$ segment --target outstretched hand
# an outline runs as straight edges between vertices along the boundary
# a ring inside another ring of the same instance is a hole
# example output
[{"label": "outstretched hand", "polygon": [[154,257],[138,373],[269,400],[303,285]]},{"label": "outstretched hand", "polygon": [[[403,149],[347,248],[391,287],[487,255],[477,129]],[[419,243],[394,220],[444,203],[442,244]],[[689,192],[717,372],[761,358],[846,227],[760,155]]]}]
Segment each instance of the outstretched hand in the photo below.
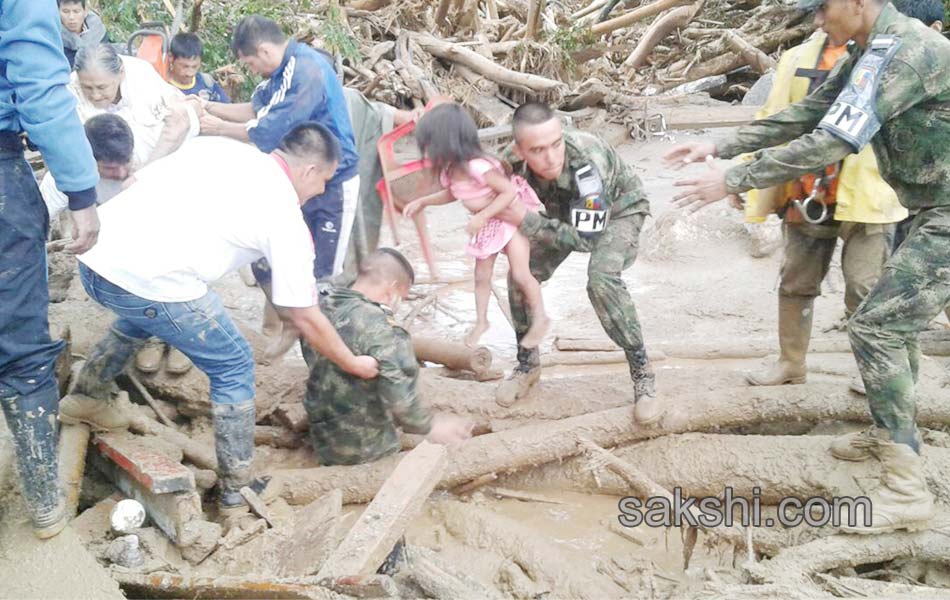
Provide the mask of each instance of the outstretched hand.
[{"label": "outstretched hand", "polygon": [[729,196],[726,186],[724,171],[717,167],[712,156],[707,154],[706,160],[707,170],[694,177],[681,179],[675,182],[674,186],[686,189],[674,197],[674,205],[678,208],[688,208],[689,212],[694,212],[706,205]]},{"label": "outstretched hand", "polygon": [[663,159],[665,165],[678,171],[688,164],[705,160],[708,156],[715,157],[717,154],[715,144],[711,142],[690,142],[676,145],[664,154]]}]

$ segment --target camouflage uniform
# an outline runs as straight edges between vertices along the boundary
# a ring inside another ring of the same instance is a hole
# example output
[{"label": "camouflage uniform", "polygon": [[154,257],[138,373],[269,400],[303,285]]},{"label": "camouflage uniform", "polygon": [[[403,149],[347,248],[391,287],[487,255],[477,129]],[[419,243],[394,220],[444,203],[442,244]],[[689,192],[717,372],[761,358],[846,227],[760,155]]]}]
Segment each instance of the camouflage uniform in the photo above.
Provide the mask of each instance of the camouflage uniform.
[{"label": "camouflage uniform", "polygon": [[[564,130],[565,168],[556,180],[546,181],[536,177],[509,147],[505,157],[518,173],[522,174],[538,195],[544,206],[544,213],[527,213],[520,229],[531,241],[530,269],[533,275],[542,282],[550,278],[558,266],[574,251],[592,253],[588,268],[587,292],[596,314],[609,337],[625,351],[632,377],[636,379],[649,369],[640,326],[633,301],[621,277],[622,271],[633,265],[637,255],[641,228],[650,208],[640,180],[609,144],[595,135],[573,130]],[[588,163],[593,163],[599,171],[604,187],[602,197],[609,212],[606,229],[595,239],[584,239],[572,226],[570,218],[570,204],[577,194],[575,172]],[[529,318],[524,296],[509,277],[508,288],[514,327],[519,342],[529,328]],[[538,351],[529,352],[519,346],[518,359],[522,365],[533,367],[539,365]]]},{"label": "camouflage uniform", "polygon": [[370,462],[399,451],[398,426],[407,433],[427,434],[431,427],[431,413],[418,397],[417,386],[419,368],[408,332],[396,325],[390,310],[347,288],[335,288],[321,299],[321,308],[354,355],[370,355],[379,362],[379,377],[365,380],[343,371],[322,355],[316,355],[311,369],[304,404],[308,414],[311,440],[317,455],[323,465],[349,465]]},{"label": "camouflage uniform", "polygon": [[[902,42],[893,58],[883,71],[874,104],[881,126],[871,141],[883,178],[893,187],[904,207],[919,212],[906,242],[887,264],[882,275],[849,322],[849,334],[876,424],[889,430],[894,441],[918,447],[914,436],[916,409],[914,390],[918,361],[917,336],[950,300],[950,97],[950,43],[938,33],[901,14],[890,3],[884,7],[873,28],[869,40],[883,34],[896,36]],[[737,134],[717,147],[718,155],[727,158],[763,147],[752,162],[731,168],[725,176],[729,193],[767,187],[840,161],[857,148],[824,128],[815,129],[845,87],[853,81],[856,86],[869,75],[855,68],[864,51],[855,44],[822,86],[804,100],[775,115],[741,128]],[[793,139],[786,147],[771,147]]]}]

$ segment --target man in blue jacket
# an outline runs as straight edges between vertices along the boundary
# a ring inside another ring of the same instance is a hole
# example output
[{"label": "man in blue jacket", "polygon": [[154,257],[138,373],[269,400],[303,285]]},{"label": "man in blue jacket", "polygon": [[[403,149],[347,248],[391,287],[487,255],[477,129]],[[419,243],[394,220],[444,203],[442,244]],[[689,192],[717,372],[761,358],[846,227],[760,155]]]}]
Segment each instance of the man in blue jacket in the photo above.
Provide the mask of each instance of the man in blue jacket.
[{"label": "man in blue jacket", "polygon": [[38,147],[60,190],[67,195],[73,223],[73,241],[66,249],[79,255],[95,245],[99,228],[96,206],[97,166],[76,111],[76,101],[67,89],[69,67],[62,48],[59,17],[54,1],[0,0],[0,405],[13,436],[23,494],[37,537],[49,539],[65,527],[66,517],[58,481],[56,419],[59,396],[53,365],[63,345],[52,341],[49,334],[45,244],[49,223],[47,211],[30,168],[23,155],[22,131]]},{"label": "man in blue jacket", "polygon": [[[315,121],[327,127],[339,141],[342,153],[337,172],[328,184],[324,194],[309,201],[303,208],[304,216],[314,238],[316,254],[313,273],[319,281],[341,271],[351,225],[359,195],[358,156],[344,92],[331,63],[315,49],[287,38],[275,21],[256,15],[243,18],[235,28],[231,43],[233,53],[254,73],[267,78],[254,91],[251,102],[235,104],[208,102],[202,122],[202,134],[222,135],[253,143],[264,152],[272,152],[286,133],[301,122]],[[256,269],[255,274],[267,280],[267,274]]]}]

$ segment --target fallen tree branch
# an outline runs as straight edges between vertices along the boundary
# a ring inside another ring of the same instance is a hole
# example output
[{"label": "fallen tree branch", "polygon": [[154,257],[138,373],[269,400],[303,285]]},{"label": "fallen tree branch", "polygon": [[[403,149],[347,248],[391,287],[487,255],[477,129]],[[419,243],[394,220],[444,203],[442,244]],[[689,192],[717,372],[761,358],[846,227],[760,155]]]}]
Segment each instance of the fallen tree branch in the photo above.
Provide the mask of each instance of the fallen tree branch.
[{"label": "fallen tree branch", "polygon": [[591,29],[591,33],[596,36],[600,36],[631,25],[675,7],[690,4],[690,0],[657,0],[657,1],[624,14],[613,19],[596,24]]},{"label": "fallen tree branch", "polygon": [[655,46],[671,32],[687,25],[698,13],[704,4],[704,0],[700,0],[689,6],[683,6],[672,10],[657,19],[643,35],[635,48],[624,62],[623,66],[634,68],[639,68],[645,64],[647,59]]},{"label": "fallen tree branch", "polygon": [[742,57],[745,62],[757,73],[761,75],[776,68],[776,61],[770,57],[765,53],[749,43],[741,34],[734,30],[727,30],[724,33],[727,44]]},{"label": "fallen tree branch", "polygon": [[536,75],[527,73],[521,73],[501,66],[489,59],[463,46],[442,40],[427,34],[413,34],[413,38],[423,50],[439,58],[462,64],[485,77],[501,85],[533,93],[541,93],[559,91],[566,91],[567,86],[561,82]]}]

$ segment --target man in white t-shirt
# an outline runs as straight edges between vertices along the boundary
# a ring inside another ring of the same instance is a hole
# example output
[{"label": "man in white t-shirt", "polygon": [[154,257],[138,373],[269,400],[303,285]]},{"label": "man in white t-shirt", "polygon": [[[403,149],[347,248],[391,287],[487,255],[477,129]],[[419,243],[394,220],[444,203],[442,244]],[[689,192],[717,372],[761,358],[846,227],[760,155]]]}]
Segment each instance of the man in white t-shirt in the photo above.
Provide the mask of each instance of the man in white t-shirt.
[{"label": "man in white t-shirt", "polygon": [[309,344],[348,373],[367,379],[378,375],[376,359],[353,355],[318,307],[312,239],[299,205],[320,193],[336,168],[340,148],[330,131],[317,123],[305,123],[293,128],[270,155],[240,142],[218,137],[199,138],[185,143],[180,150],[136,172],[136,182],[100,209],[101,229],[98,245],[80,258],[80,277],[89,296],[119,316],[106,336],[92,349],[73,390],[60,404],[60,419],[66,423],[85,423],[101,431],[127,428],[128,420],[110,397],[114,378],[126,368],[134,353],[151,336],[157,336],[189,357],[210,378],[213,421],[220,479],[218,504],[223,513],[246,509],[239,490],[250,483],[255,417],[254,363],[251,350],[208,284],[264,256],[273,268],[273,302],[288,309]]}]

